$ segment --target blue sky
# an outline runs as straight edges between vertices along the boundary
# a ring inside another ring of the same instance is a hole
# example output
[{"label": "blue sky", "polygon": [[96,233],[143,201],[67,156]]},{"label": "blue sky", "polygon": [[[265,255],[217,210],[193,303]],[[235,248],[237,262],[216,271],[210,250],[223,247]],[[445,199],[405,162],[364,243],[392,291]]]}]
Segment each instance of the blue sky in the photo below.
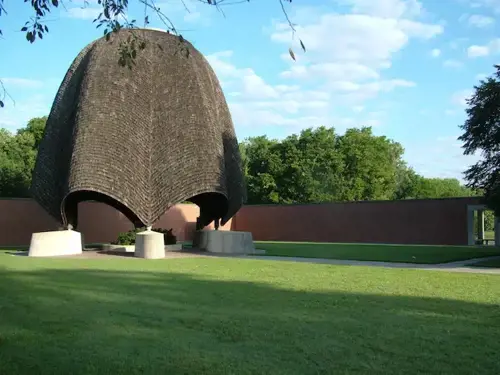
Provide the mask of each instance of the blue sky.
[{"label": "blue sky", "polygon": [[[218,75],[230,107],[238,138],[265,134],[273,138],[281,138],[309,127],[332,126],[340,133],[351,127],[372,126],[376,134],[386,136],[401,143],[405,149],[405,159],[418,172],[431,177],[462,177],[463,170],[477,159],[463,156],[457,137],[464,119],[464,100],[483,76],[491,75],[500,55],[499,20],[500,0],[295,0],[287,8],[290,17],[298,26],[294,39],[277,0],[252,0],[248,3],[221,7],[224,13],[194,0],[185,0],[189,13],[179,0],[164,0],[156,2],[187,38],[205,55]],[[6,15],[2,15],[1,26],[3,32],[0,74],[9,93],[15,101],[6,100],[6,108],[0,110],[0,126],[13,131],[25,125],[30,118],[48,114],[55,94],[69,65],[84,46],[102,35],[92,22],[99,9],[92,2],[85,8],[82,0],[67,1],[46,19],[50,33],[30,46],[20,29],[31,16],[29,4],[16,0],[5,0]],[[143,8],[134,0],[130,0],[129,19],[142,20]],[[163,24],[152,15],[149,27],[164,28]],[[298,37],[304,41],[308,52],[302,53],[297,44]],[[291,45],[298,56],[295,62],[287,54]]]}]

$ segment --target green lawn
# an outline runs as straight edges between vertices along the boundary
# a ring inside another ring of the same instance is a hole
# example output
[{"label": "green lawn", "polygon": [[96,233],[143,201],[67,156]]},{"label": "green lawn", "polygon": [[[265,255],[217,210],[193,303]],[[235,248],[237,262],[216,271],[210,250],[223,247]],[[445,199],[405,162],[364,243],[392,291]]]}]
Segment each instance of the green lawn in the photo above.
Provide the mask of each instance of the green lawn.
[{"label": "green lawn", "polygon": [[294,242],[262,242],[256,241],[255,245],[257,249],[267,250],[265,255],[277,256],[304,257],[349,260],[376,261],[417,263],[422,264],[432,264],[463,260],[467,259],[500,255],[500,249],[486,246],[481,247],[477,246],[437,246],[415,245],[393,245],[371,244],[351,244],[329,243]]},{"label": "green lawn", "polygon": [[285,375],[330,374],[500,374],[498,355],[500,351],[500,277],[493,275],[438,272],[415,270],[336,266],[260,260],[209,258],[172,259],[153,261],[129,258],[103,259],[39,259],[13,256],[0,251],[0,374],[40,375],[78,374],[281,374]]}]

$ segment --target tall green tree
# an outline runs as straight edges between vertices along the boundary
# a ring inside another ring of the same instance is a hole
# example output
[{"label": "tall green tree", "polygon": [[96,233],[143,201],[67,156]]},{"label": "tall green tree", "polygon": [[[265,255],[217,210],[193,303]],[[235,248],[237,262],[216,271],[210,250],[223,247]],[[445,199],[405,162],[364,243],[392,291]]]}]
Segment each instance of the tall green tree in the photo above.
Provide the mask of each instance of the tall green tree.
[{"label": "tall green tree", "polygon": [[463,134],[458,138],[463,142],[464,154],[469,155],[481,153],[481,160],[466,170],[465,175],[469,187],[483,190],[486,204],[494,211],[496,215],[500,217],[500,65],[495,65],[496,72],[475,86],[473,95],[467,101],[467,119],[461,127]]},{"label": "tall green tree", "polygon": [[247,175],[249,203],[303,203],[381,199],[394,199],[396,189],[401,189],[400,195],[416,194],[414,188],[410,193],[400,180],[403,149],[399,144],[384,137],[375,136],[370,128],[358,129],[350,129],[343,135],[336,134],[333,128],[320,127],[306,129],[299,134],[292,135],[280,141],[272,141],[264,137],[257,137],[247,140],[241,148],[244,152],[244,168]]},{"label": "tall green tree", "polygon": [[343,160],[337,146],[338,138],[333,128],[322,127],[314,129],[310,128],[304,130],[298,135],[293,135],[286,138],[277,146],[283,165],[280,176],[276,176],[280,194],[280,203],[303,203],[324,202],[338,200],[343,185],[340,178],[343,168]]},{"label": "tall green tree", "polygon": [[19,129],[15,135],[12,134],[3,129],[0,132],[0,197],[29,197],[29,190],[31,183],[32,172],[35,164],[37,154],[38,146],[43,135],[45,125],[46,117],[31,119],[26,127]]},{"label": "tall green tree", "polygon": [[38,117],[31,119],[25,127],[18,130],[17,133],[19,135],[27,134],[28,133],[33,135],[34,139],[34,148],[37,149],[43,137],[48,116],[44,116],[42,117]]},{"label": "tall green tree", "polygon": [[341,179],[343,183],[343,190],[340,199],[346,201],[365,200],[379,200],[392,199],[397,186],[397,176],[398,170],[404,150],[400,144],[391,140],[384,136],[374,136],[371,126],[360,129],[348,129],[344,135],[339,138],[338,149],[343,158],[344,167]]},{"label": "tall green tree", "polygon": [[244,150],[243,163],[244,161],[244,173],[246,173],[247,189],[247,204],[253,204],[278,203],[280,202],[276,176],[280,176],[283,165],[282,161],[276,147],[278,143],[277,141],[268,139],[265,135],[251,138],[245,141],[240,148]]},{"label": "tall green tree", "polygon": [[465,186],[457,179],[453,178],[426,178],[416,173],[412,168],[407,166],[405,162],[397,170],[397,187],[393,199],[432,199],[441,198],[464,197],[479,195],[481,193]]},{"label": "tall green tree", "polygon": [[454,178],[421,178],[418,184],[416,198],[428,198],[426,199],[436,198],[468,197],[471,196],[476,195],[473,190],[461,184],[459,180]]},{"label": "tall green tree", "polygon": [[412,168],[407,166],[406,162],[402,162],[397,166],[396,173],[396,187],[394,193],[393,199],[397,200],[406,199],[414,199],[419,197],[419,188],[424,178],[415,172]]}]

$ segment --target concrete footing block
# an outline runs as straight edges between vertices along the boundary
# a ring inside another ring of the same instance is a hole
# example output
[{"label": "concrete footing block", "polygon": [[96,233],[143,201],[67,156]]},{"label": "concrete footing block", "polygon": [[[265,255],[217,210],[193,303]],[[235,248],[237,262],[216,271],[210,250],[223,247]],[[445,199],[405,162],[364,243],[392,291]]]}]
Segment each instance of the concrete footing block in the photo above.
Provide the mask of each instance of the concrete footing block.
[{"label": "concrete footing block", "polygon": [[254,246],[252,234],[249,232],[210,230],[201,230],[195,232],[193,240],[193,247],[202,250],[214,253],[233,254],[257,254]]},{"label": "concrete footing block", "polygon": [[32,257],[47,257],[54,256],[75,255],[82,254],[82,238],[81,233],[71,230],[61,230],[59,231],[53,231],[33,233],[30,244],[28,255]]},{"label": "concrete footing block", "polygon": [[137,233],[136,237],[134,257],[149,259],[161,259],[165,257],[164,234],[148,230],[141,232]]}]

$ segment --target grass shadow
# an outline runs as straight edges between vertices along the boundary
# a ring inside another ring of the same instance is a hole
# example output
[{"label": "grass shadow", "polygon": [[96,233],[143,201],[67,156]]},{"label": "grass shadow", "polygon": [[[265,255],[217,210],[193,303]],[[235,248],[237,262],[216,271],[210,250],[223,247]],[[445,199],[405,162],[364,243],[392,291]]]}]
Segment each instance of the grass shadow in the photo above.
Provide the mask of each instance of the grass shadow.
[{"label": "grass shadow", "polygon": [[500,310],[498,305],[431,298],[353,293],[342,291],[315,292],[288,290],[284,286],[238,281],[219,280],[212,276],[198,276],[177,272],[151,272],[86,269],[86,262],[76,269],[41,269],[33,271],[14,271],[0,268],[0,374],[336,374],[500,374],[498,355],[500,351]]}]

